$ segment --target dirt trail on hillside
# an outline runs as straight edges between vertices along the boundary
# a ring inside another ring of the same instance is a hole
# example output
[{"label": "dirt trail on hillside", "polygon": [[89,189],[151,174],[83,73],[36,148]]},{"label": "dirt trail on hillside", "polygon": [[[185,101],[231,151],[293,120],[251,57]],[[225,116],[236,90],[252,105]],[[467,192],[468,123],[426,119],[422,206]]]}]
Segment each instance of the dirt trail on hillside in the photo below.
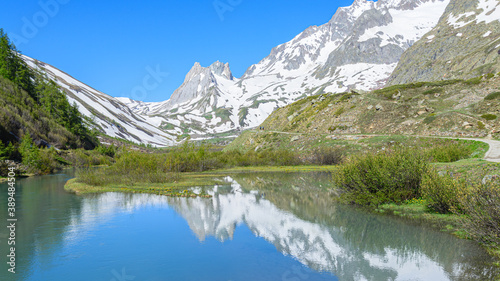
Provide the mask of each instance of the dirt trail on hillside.
[{"label": "dirt trail on hillside", "polygon": [[465,140],[471,140],[480,141],[488,144],[489,145],[489,149],[487,153],[485,155],[484,160],[492,162],[500,163],[500,141],[487,139],[476,139],[462,138]]},{"label": "dirt trail on hillside", "polygon": [[[417,136],[413,135],[414,137],[427,137],[434,138],[432,137],[439,138],[454,139],[471,140],[478,141],[486,143],[489,145],[489,149],[486,153],[484,158],[483,159],[487,161],[493,162],[500,163],[500,141],[488,139],[470,138],[443,137],[433,136]],[[302,133],[285,132],[279,131],[259,131],[262,132],[267,132],[283,134],[292,135],[305,135]],[[390,136],[388,135],[380,135],[378,134],[374,135],[366,134],[366,136]],[[320,134],[323,135],[332,135],[330,134]],[[347,135],[342,135],[345,136],[349,136]],[[408,136],[412,136],[412,135],[408,135]]]}]

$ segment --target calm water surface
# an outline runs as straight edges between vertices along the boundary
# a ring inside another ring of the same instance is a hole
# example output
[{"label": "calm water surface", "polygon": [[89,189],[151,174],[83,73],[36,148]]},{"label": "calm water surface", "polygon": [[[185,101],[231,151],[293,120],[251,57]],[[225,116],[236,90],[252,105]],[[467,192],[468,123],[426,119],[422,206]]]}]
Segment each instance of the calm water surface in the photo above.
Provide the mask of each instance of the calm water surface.
[{"label": "calm water surface", "polygon": [[[330,203],[334,194],[328,191],[329,175],[320,173],[310,174],[254,174],[226,177],[227,185],[203,188],[214,198],[172,198],[154,195],[113,193],[85,196],[78,196],[64,192],[63,185],[72,175],[71,171],[63,174],[23,179],[18,182],[16,243],[17,248],[16,275],[7,272],[7,231],[5,226],[0,228],[0,280],[94,280],[117,281],[201,280],[280,280],[289,281],[312,280],[489,280],[497,273],[486,253],[473,242],[457,239],[449,235],[391,217],[368,214],[357,209]],[[1,225],[6,225],[7,184],[0,184],[0,213]]]}]

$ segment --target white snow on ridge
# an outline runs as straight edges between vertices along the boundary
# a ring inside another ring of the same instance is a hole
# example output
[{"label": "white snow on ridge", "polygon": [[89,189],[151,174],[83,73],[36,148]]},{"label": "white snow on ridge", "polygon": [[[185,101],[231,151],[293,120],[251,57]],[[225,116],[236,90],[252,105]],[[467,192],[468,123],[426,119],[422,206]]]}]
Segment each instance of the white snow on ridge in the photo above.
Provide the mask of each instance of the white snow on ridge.
[{"label": "white snow on ridge", "polygon": [[476,18],[478,23],[485,22],[486,24],[490,23],[494,21],[500,21],[500,2],[496,0],[479,0],[478,6],[478,9],[482,9],[482,13],[478,14]]},{"label": "white snow on ridge", "polygon": [[487,37],[493,33],[491,31],[487,31],[485,34],[484,33],[482,37]]},{"label": "white snow on ridge", "polygon": [[377,64],[359,63],[355,64],[345,65],[337,69],[337,74],[338,80],[343,80],[343,87],[339,87],[338,85],[332,85],[325,88],[325,92],[336,92],[347,91],[350,86],[360,90],[370,90],[377,87],[377,82],[387,78],[393,71],[396,67],[398,63],[388,64]]},{"label": "white snow on ridge", "polygon": [[472,22],[473,21],[467,21],[466,19],[473,15],[475,15],[475,12],[469,12],[455,16],[453,15],[449,15],[448,20],[447,19],[449,25],[453,26],[455,29],[460,28]]},{"label": "white snow on ridge", "polygon": [[359,42],[363,42],[373,38],[381,38],[382,40],[381,47],[393,43],[393,39],[397,37],[402,37],[404,41],[398,43],[407,47],[418,40],[435,26],[449,3],[449,0],[444,0],[446,1],[428,2],[422,4],[413,10],[406,10],[388,9],[391,15],[393,20],[389,25],[383,26],[377,26],[370,29],[366,30],[364,34],[359,37]]},{"label": "white snow on ridge", "polygon": [[[481,11],[477,14],[476,12],[468,12],[454,16],[455,15],[449,15],[448,19],[448,23],[455,28],[460,28],[468,24],[473,22],[480,23],[484,22],[484,23],[488,24],[494,21],[500,21],[500,2],[496,0],[478,0],[477,9]],[[475,15],[475,18],[469,19],[468,18]]]}]

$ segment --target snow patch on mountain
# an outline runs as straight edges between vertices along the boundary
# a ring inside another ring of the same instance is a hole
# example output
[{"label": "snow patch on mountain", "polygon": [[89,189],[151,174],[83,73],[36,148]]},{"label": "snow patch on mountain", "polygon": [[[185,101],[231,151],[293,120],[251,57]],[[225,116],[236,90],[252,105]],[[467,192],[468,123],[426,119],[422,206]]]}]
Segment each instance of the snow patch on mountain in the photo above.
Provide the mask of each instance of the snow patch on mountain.
[{"label": "snow patch on mountain", "polygon": [[431,2],[423,3],[415,9],[409,10],[400,10],[392,8],[387,11],[392,16],[392,22],[387,25],[373,27],[365,31],[363,35],[359,37],[359,42],[363,42],[373,38],[378,38],[382,39],[381,47],[393,43],[395,38],[400,40],[395,42],[403,47],[407,47],[418,40],[435,26],[449,3],[448,1],[438,2],[435,3]]},{"label": "snow patch on mountain", "polygon": [[109,136],[123,139],[137,143],[150,144],[156,146],[168,146],[175,143],[173,136],[161,130],[147,118],[136,114],[130,110],[128,106],[124,104],[117,99],[98,91],[79,81],[62,71],[50,65],[22,55],[23,60],[32,68],[42,72],[46,74],[48,78],[56,82],[64,91],[68,100],[72,104],[76,104],[80,112],[85,116],[91,119],[95,127],[103,133]]},{"label": "snow patch on mountain", "polygon": [[500,21],[500,2],[496,0],[478,0],[477,6],[477,10],[480,13],[474,12],[466,12],[458,15],[454,15],[450,14],[448,17],[448,24],[456,28],[460,28],[474,22],[477,23],[483,23],[488,24],[494,21]]}]

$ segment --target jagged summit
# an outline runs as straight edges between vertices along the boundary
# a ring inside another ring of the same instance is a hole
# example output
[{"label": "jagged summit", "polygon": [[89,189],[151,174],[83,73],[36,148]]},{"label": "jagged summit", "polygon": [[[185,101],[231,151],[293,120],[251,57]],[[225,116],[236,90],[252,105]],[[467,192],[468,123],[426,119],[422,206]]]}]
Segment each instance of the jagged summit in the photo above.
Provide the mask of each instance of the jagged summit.
[{"label": "jagged summit", "polygon": [[217,61],[211,65],[209,67],[212,72],[212,73],[217,75],[222,76],[230,80],[234,80],[232,79],[234,78],[231,71],[229,67],[229,63],[224,63]]}]

